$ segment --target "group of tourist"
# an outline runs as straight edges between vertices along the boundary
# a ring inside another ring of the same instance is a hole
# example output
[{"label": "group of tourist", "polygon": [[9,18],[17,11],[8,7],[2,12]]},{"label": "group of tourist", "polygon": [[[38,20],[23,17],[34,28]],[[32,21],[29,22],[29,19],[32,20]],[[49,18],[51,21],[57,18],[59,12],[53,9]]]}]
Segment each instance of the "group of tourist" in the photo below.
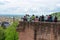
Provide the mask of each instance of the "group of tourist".
[{"label": "group of tourist", "polygon": [[33,16],[27,15],[26,14],[23,18],[23,21],[26,21],[31,22],[29,21],[34,22],[39,22],[40,21],[45,22],[43,21],[48,22],[57,22],[57,17],[56,16],[48,15],[45,16],[43,15],[39,17],[40,16],[31,15]]}]

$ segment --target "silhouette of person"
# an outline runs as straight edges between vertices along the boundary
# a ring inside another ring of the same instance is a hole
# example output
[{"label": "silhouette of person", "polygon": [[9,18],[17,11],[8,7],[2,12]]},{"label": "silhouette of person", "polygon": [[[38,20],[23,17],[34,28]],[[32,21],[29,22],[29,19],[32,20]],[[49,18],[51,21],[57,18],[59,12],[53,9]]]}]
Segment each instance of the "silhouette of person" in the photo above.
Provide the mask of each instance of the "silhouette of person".
[{"label": "silhouette of person", "polygon": [[44,15],[41,16],[41,21],[44,21]]},{"label": "silhouette of person", "polygon": [[48,19],[48,15],[47,14],[44,18],[44,19],[47,23]]},{"label": "silhouette of person", "polygon": [[55,15],[54,22],[57,22],[57,17]]},{"label": "silhouette of person", "polygon": [[31,20],[32,21],[34,21],[35,17],[35,15],[32,15]]},{"label": "silhouette of person", "polygon": [[27,20],[29,23],[30,19],[30,15],[26,15]]},{"label": "silhouette of person", "polygon": [[40,21],[39,20],[38,16],[36,16],[34,20],[36,22]]},{"label": "silhouette of person", "polygon": [[49,15],[48,17],[48,21],[50,22],[54,21],[51,19],[53,18],[52,15]]},{"label": "silhouette of person", "polygon": [[27,17],[25,16],[24,15],[23,21],[27,21]]},{"label": "silhouette of person", "polygon": [[41,21],[41,15],[39,18],[39,21]]}]

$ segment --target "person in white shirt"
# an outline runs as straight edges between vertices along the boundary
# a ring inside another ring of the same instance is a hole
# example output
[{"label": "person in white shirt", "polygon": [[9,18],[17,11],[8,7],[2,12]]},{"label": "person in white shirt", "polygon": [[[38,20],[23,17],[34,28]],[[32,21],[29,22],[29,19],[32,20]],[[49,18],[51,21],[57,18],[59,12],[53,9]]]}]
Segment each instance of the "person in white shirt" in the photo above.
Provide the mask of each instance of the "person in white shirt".
[{"label": "person in white shirt", "polygon": [[48,16],[47,14],[44,18],[45,21],[48,21]]}]

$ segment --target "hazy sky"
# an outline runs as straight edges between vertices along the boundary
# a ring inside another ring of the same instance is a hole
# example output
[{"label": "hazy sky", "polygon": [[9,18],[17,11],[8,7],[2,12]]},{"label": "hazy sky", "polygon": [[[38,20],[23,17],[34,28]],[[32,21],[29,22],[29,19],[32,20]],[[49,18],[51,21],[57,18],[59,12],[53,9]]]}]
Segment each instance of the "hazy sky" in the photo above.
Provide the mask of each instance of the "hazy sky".
[{"label": "hazy sky", "polygon": [[30,14],[40,15],[45,14],[43,15],[49,14],[55,12],[59,12],[60,10],[60,0],[0,0],[0,14],[27,14],[25,13]]}]

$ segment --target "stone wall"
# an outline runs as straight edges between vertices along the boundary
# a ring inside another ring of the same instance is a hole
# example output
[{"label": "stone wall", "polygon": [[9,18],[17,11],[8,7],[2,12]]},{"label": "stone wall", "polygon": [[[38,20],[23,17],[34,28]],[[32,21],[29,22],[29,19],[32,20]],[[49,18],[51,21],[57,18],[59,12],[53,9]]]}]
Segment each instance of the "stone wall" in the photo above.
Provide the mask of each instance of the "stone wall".
[{"label": "stone wall", "polygon": [[60,22],[20,22],[17,28],[17,30],[19,33],[19,40],[60,40]]}]

